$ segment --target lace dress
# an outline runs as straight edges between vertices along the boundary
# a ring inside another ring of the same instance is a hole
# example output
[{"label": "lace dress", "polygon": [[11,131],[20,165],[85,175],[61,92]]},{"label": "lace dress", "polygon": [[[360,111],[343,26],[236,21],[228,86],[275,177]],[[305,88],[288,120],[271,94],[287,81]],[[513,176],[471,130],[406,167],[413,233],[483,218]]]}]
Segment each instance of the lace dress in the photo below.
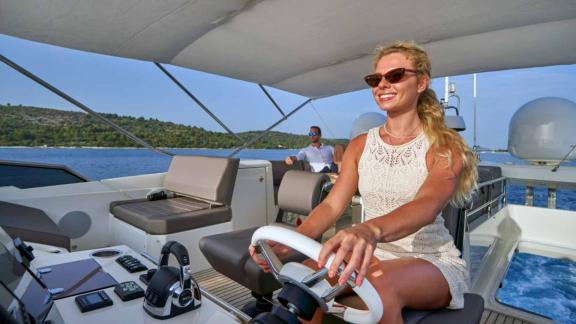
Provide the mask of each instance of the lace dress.
[{"label": "lace dress", "polygon": [[[359,162],[359,191],[362,197],[365,211],[365,219],[369,220],[384,215],[413,200],[419,189],[427,177],[426,154],[430,145],[423,131],[411,141],[401,145],[391,145],[384,142],[379,135],[379,127],[371,129],[368,133],[365,146]],[[441,215],[437,215],[434,223],[425,226],[416,232],[397,241],[385,243],[379,243],[374,255],[381,260],[393,259],[403,257],[415,257],[429,261],[441,271],[448,283],[452,298],[448,308],[457,309],[464,307],[463,292],[468,289],[468,273],[465,262],[460,258],[460,253],[453,243],[453,239],[444,225],[444,220]]]}]

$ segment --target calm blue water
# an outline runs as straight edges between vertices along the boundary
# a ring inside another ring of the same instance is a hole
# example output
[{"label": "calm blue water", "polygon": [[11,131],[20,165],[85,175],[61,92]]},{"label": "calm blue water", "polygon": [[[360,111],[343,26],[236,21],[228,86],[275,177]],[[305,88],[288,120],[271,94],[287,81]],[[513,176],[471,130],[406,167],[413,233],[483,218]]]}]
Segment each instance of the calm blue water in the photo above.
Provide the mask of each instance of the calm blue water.
[{"label": "calm blue water", "polygon": [[[576,263],[565,260],[558,260],[522,253],[515,255],[498,296],[501,302],[530,310],[552,318],[561,323],[576,323]],[[163,172],[167,171],[170,161],[170,157],[145,149],[99,149],[75,148],[0,148],[0,160],[31,161],[65,165],[91,180]],[[282,160],[288,155],[294,155],[298,150],[244,150],[237,155],[241,158],[275,160]],[[557,194],[557,205],[559,209],[576,210],[576,192],[558,189]],[[227,156],[232,150],[198,149],[174,149],[169,151],[177,154],[194,155]],[[525,164],[521,161],[507,154],[494,154],[486,153],[481,155],[482,160],[502,163]],[[524,204],[524,186],[508,186],[508,203]],[[534,205],[543,207],[547,206],[547,192],[545,188],[536,188],[534,194]],[[478,264],[486,250],[478,250],[473,247],[472,276],[474,276],[474,264]],[[569,165],[576,166],[572,161]]]},{"label": "calm blue water", "polygon": [[[27,161],[48,163],[65,165],[81,175],[91,180],[155,173],[168,171],[171,157],[146,149],[112,149],[70,148],[0,148],[0,160]],[[298,150],[277,150],[251,149],[240,152],[236,157],[251,159],[282,160],[288,155],[295,155]],[[171,149],[170,152],[181,155],[194,155],[227,156],[233,151],[229,149]]]},{"label": "calm blue water", "polygon": [[[29,161],[66,165],[76,172],[92,180],[161,172],[165,172],[169,168],[170,157],[145,149],[101,149],[79,148],[0,148],[0,160]],[[237,156],[241,158],[273,160],[282,160],[288,155],[295,155],[298,150],[280,150],[252,149],[242,151]],[[563,189],[557,189],[557,205],[558,209],[576,210],[576,192]],[[194,155],[227,156],[233,150],[225,149],[173,149],[169,151],[177,154]],[[487,161],[503,163],[526,164],[521,160],[517,159],[508,154],[494,153],[485,153],[481,155],[482,161]],[[511,185],[508,189],[508,202],[516,204],[524,204],[524,187]],[[534,193],[534,206],[547,207],[547,193],[546,188],[536,187]],[[576,162],[572,162],[567,165],[576,166]]]}]

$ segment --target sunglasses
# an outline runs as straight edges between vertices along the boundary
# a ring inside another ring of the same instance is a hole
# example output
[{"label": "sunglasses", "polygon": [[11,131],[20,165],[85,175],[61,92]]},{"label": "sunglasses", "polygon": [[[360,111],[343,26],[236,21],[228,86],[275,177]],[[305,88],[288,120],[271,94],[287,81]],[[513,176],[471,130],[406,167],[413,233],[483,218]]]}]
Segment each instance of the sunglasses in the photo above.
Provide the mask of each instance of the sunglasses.
[{"label": "sunglasses", "polygon": [[401,81],[404,77],[407,72],[414,73],[418,72],[415,70],[403,68],[397,68],[392,70],[391,70],[384,74],[378,73],[371,74],[364,77],[365,82],[371,87],[373,88],[378,86],[383,78],[390,84],[395,84]]},{"label": "sunglasses", "polygon": [[316,132],[310,132],[309,131],[308,136],[316,136],[319,134]]}]

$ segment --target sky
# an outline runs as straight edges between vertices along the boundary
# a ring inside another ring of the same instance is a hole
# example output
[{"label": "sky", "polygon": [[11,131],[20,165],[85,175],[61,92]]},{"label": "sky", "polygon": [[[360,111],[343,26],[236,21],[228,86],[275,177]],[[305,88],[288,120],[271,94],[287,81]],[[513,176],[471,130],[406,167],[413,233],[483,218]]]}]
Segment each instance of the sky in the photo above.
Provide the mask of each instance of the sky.
[{"label": "sky", "polygon": [[[151,118],[199,127],[213,131],[225,131],[203,111],[152,63],[79,51],[23,40],[0,34],[0,53],[97,112]],[[541,97],[560,97],[576,102],[576,65],[564,65],[483,73],[477,74],[477,143],[483,147],[496,148],[507,148],[508,126],[515,111],[528,102]],[[222,122],[235,132],[266,129],[282,117],[256,84],[164,64],[167,69],[212,111]],[[379,111],[368,89],[315,100],[273,130],[297,134],[307,134],[309,125],[317,124],[322,127],[324,138],[348,138],[353,121],[363,113]],[[76,111],[80,110],[6,65],[0,62],[0,104],[25,105]],[[456,84],[457,93],[461,99],[460,113],[466,122],[467,129],[461,133],[469,144],[473,145],[473,75],[450,76],[450,81]],[[307,98],[272,88],[266,88],[286,113],[303,103]],[[432,87],[441,99],[444,95],[444,77],[432,80]]]}]

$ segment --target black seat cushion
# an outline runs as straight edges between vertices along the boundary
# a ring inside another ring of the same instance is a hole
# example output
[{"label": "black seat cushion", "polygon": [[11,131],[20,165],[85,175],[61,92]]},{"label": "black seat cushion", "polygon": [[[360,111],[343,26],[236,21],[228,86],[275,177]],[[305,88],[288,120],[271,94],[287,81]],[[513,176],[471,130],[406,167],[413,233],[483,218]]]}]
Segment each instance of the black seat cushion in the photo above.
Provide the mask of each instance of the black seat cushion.
[{"label": "black seat cushion", "polygon": [[421,313],[424,311],[417,311],[407,310],[403,311],[403,316],[405,319],[405,324],[443,324],[447,323],[470,324],[475,324],[480,322],[482,314],[484,310],[484,302],[481,296],[469,293],[464,295],[464,308],[459,310],[453,310],[444,308],[427,312],[426,311],[423,317],[413,318],[417,321],[410,320],[410,316],[412,312],[417,313]]},{"label": "black seat cushion", "polygon": [[[484,310],[484,302],[481,296],[475,294],[467,293],[464,296],[464,308],[457,310],[446,309],[446,308],[431,310],[422,310],[402,309],[402,315],[405,324],[475,324],[480,322],[482,314]],[[343,298],[339,298],[338,302],[355,307],[361,307],[362,303],[357,295],[349,295]],[[323,321],[330,323],[340,323],[343,322],[335,319],[332,315],[329,320]]]},{"label": "black seat cushion", "polygon": [[[248,251],[252,235],[258,227],[254,227],[246,229],[203,237],[199,242],[199,246],[203,254],[214,269],[223,274],[254,292],[261,295],[266,295],[281,287],[272,274],[263,272],[251,258]],[[295,253],[280,260],[283,262],[300,262],[304,260],[305,256],[299,253]]]}]

